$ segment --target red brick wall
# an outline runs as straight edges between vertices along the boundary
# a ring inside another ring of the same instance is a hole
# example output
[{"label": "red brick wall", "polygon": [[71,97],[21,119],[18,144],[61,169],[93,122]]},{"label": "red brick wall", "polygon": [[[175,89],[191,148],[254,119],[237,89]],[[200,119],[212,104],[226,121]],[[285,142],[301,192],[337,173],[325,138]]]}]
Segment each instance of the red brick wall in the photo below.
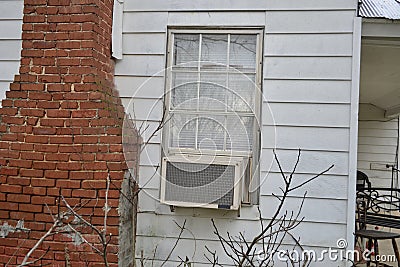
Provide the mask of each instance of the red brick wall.
[{"label": "red brick wall", "polygon": [[[25,226],[31,232],[11,233],[0,239],[0,266],[7,263],[11,266],[21,263],[25,255],[53,224],[55,215],[66,210],[64,203],[59,204],[60,194],[72,205],[85,205],[77,212],[99,229],[103,230],[104,214],[103,209],[107,176],[112,179],[108,194],[110,209],[107,221],[107,233],[112,235],[107,251],[108,261],[114,266],[117,262],[119,216],[117,210],[120,195],[119,191],[126,168],[122,144],[122,127],[124,111],[113,85],[114,66],[110,55],[113,0],[25,0],[24,7],[21,60],[19,73],[7,92],[0,111],[0,225],[7,223],[14,227],[19,220],[24,220]],[[102,257],[86,244],[75,246],[69,237],[59,233],[48,237],[31,256],[30,261],[45,254],[38,264],[48,263],[52,266],[84,266],[105,265]],[[98,243],[97,235],[87,226],[83,231],[91,242]]]}]

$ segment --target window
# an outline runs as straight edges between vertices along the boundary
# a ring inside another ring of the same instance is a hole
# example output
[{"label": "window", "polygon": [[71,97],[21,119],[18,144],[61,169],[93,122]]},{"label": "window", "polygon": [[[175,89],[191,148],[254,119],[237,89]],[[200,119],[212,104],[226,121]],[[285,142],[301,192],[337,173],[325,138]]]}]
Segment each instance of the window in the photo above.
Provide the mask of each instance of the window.
[{"label": "window", "polygon": [[[250,161],[248,173],[254,173],[250,169],[254,169],[258,160],[260,102],[261,68],[262,30],[170,30],[169,35],[168,63],[166,89],[166,118],[167,122],[163,137],[163,151],[164,155],[189,154],[195,154],[231,157],[245,157]],[[244,202],[249,202],[248,188],[251,175],[247,175],[243,197]]]}]

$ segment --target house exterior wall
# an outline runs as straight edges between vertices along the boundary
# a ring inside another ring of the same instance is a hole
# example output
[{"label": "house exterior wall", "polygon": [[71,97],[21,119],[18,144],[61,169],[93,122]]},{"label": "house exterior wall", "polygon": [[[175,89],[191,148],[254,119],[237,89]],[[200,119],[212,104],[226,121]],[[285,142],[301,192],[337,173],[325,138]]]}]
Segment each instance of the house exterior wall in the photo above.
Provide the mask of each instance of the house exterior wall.
[{"label": "house exterior wall", "polygon": [[[286,205],[288,210],[297,210],[304,192],[308,192],[302,214],[306,218],[295,231],[305,246],[319,251],[330,247],[335,248],[337,239],[344,238],[352,245],[353,219],[352,201],[351,193],[355,184],[354,169],[356,148],[352,144],[357,137],[351,123],[357,120],[355,109],[358,91],[356,78],[357,65],[352,62],[357,46],[355,31],[356,1],[311,0],[291,1],[242,1],[236,0],[214,1],[174,1],[152,0],[146,1],[133,0],[124,2],[122,41],[122,59],[116,62],[115,81],[124,105],[144,130],[144,143],[162,119],[162,104],[160,100],[164,92],[164,69],[166,65],[167,26],[206,26],[241,27],[258,26],[265,27],[264,46],[262,122],[262,139],[260,165],[261,184],[259,202],[263,220],[270,219],[277,202],[271,194],[279,192],[280,179],[278,169],[272,158],[272,149],[275,148],[285,170],[291,170],[297,155],[297,149],[302,148],[302,153],[297,178],[299,182],[335,164],[334,168],[327,174],[292,194]],[[211,250],[217,250],[223,263],[229,263],[213,232],[210,218],[214,218],[221,233],[229,232],[235,236],[242,230],[249,239],[259,232],[260,223],[257,206],[244,206],[240,211],[240,217],[234,212],[193,208],[177,208],[172,212],[169,207],[159,203],[160,178],[158,172],[161,159],[161,135],[159,132],[147,145],[141,156],[139,181],[143,189],[140,194],[138,220],[136,256],[139,262],[141,257],[157,265],[164,261],[175,243],[180,230],[173,221],[181,225],[186,219],[186,226],[191,232],[185,232],[169,259],[169,266],[175,266],[179,256],[188,258],[199,266],[207,266],[204,256],[206,244]],[[320,266],[338,266],[338,262],[326,261]],[[284,247],[293,243],[289,240],[285,240]]]},{"label": "house exterior wall", "polygon": [[21,36],[22,32],[23,0],[12,0],[10,1],[0,1],[2,11],[0,13],[0,99],[5,98],[5,93],[14,78],[14,75],[18,74],[19,62],[21,53],[22,43]]},{"label": "house exterior wall", "polygon": [[392,165],[397,163],[396,150],[398,149],[399,135],[399,119],[395,118],[389,119],[384,116],[385,111],[370,104],[360,104],[358,148],[358,169],[366,173],[369,177],[374,187],[391,187],[392,173],[390,168],[386,168],[386,164]]}]

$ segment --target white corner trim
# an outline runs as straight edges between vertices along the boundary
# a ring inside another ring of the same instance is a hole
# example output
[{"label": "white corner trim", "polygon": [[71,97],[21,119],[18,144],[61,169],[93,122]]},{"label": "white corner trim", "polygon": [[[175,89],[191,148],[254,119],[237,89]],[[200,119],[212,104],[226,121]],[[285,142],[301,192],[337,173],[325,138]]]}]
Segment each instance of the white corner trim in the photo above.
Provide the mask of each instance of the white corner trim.
[{"label": "white corner trim", "polygon": [[112,35],[112,56],[117,59],[122,59],[123,52],[122,45],[122,39],[123,17],[123,0],[116,0],[114,1],[113,14]]},{"label": "white corner trim", "polygon": [[[349,156],[349,168],[348,187],[347,230],[347,234],[346,238],[348,243],[348,248],[354,248],[355,216],[356,186],[357,157],[358,135],[358,122],[359,100],[360,70],[361,47],[362,18],[354,17],[353,42],[352,74],[351,98],[350,131]],[[352,266],[350,262],[348,266]]]}]

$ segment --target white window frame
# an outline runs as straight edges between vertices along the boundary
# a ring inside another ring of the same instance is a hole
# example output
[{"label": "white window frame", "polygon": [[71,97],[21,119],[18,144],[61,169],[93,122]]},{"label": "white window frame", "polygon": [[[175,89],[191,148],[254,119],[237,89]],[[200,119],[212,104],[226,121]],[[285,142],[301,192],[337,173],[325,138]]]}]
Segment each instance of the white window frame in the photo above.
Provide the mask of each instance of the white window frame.
[{"label": "white window frame", "polygon": [[[261,134],[262,82],[263,84],[263,59],[264,55],[263,48],[264,29],[259,27],[255,28],[248,28],[244,27],[236,28],[205,28],[200,27],[182,28],[177,27],[168,29],[166,70],[165,75],[165,82],[164,113],[163,119],[167,119],[171,111],[171,95],[170,95],[172,84],[172,71],[174,52],[174,34],[253,34],[257,36],[256,50],[255,83],[256,87],[254,111],[253,116],[255,120],[253,132],[253,147],[251,152],[230,150],[229,151],[213,150],[206,150],[202,149],[201,153],[220,156],[233,157],[245,157],[249,159],[252,181],[253,186],[256,190],[250,193],[248,187],[243,195],[243,203],[250,204],[258,204],[259,194],[258,190],[260,171],[258,166],[260,154]],[[200,151],[190,148],[170,148],[170,126],[167,120],[162,130],[162,157],[183,154],[199,154]],[[201,115],[201,112],[196,113]],[[201,42],[199,45],[201,47]]]}]

